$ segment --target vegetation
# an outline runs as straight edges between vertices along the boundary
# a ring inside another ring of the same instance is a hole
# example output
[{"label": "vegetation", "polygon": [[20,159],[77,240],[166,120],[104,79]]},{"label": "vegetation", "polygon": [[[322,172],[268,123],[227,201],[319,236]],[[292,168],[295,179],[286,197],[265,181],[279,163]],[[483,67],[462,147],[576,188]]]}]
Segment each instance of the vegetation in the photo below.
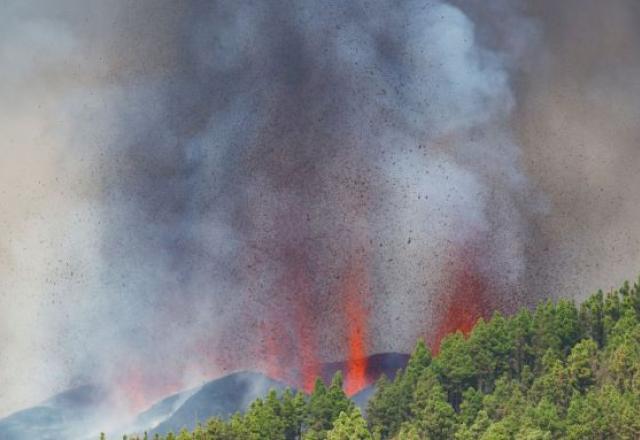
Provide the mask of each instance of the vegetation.
[{"label": "vegetation", "polygon": [[488,321],[480,320],[468,336],[454,333],[443,339],[438,356],[433,356],[423,342],[418,342],[406,368],[391,381],[383,376],[376,385],[376,393],[369,403],[366,420],[342,391],[342,377],[339,373],[328,388],[319,380],[310,396],[288,391],[279,396],[273,391],[266,398],[255,401],[245,415],[238,414],[225,421],[215,418],[191,432],[183,431],[176,436],[169,434],[163,440],[321,439],[332,440],[373,439],[537,440],[560,439],[640,439],[640,282],[631,287],[627,282],[617,291],[606,294],[598,292],[579,306],[568,300],[540,303],[534,311],[522,310],[510,318],[497,313]]}]

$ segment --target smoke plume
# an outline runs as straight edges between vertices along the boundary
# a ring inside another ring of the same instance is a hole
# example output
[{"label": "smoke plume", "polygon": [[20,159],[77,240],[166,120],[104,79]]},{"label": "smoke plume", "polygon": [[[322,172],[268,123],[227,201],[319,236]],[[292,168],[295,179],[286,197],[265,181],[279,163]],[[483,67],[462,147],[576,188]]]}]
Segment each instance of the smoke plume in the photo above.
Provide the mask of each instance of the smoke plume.
[{"label": "smoke plume", "polygon": [[417,1],[170,1],[111,2],[64,0],[52,5],[9,0],[0,19],[1,101],[0,225],[0,413],[8,413],[78,383],[103,383],[113,390],[124,412],[139,410],[158,397],[232,370],[255,369],[307,389],[323,363],[347,358],[346,389],[353,393],[365,385],[363,357],[379,351],[409,351],[417,337],[425,337],[435,348],[445,331],[468,330],[476,319],[498,309],[507,312],[549,296],[576,297],[634,276],[640,261],[640,223],[637,206],[640,98],[639,6],[631,0],[594,1]]}]

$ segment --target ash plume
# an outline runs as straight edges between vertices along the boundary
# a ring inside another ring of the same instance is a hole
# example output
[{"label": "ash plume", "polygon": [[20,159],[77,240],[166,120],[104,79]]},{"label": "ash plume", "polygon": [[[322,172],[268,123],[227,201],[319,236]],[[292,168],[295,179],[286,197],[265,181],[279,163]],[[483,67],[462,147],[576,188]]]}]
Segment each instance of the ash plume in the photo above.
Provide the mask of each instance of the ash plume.
[{"label": "ash plume", "polygon": [[[107,383],[124,412],[140,410],[159,397],[231,370],[257,369],[300,386],[326,362],[385,351],[408,351],[420,335],[436,345],[441,331],[458,329],[496,308],[508,312],[548,296],[576,296],[636,275],[640,238],[636,201],[638,152],[638,7],[633,1],[564,2],[353,1],[84,2],[68,0],[46,7],[34,1],[9,1],[0,22],[2,145],[0,212],[0,388],[5,392],[0,413],[12,411],[77,383]],[[602,20],[606,37],[593,32],[594,20]]]}]

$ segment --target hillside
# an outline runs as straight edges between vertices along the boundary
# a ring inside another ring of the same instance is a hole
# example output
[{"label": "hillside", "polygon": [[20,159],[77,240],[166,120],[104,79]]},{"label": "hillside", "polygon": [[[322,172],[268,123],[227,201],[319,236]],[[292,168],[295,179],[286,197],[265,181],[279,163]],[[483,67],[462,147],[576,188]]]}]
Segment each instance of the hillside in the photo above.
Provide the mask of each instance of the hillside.
[{"label": "hillside", "polygon": [[238,372],[210,382],[204,385],[192,395],[169,417],[152,430],[152,433],[166,434],[171,431],[176,431],[185,426],[194,426],[198,420],[205,420],[214,414],[222,418],[226,418],[237,412],[245,412],[252,401],[267,394],[270,389],[281,391],[285,389],[285,385],[258,373],[246,372]]},{"label": "hillside", "polygon": [[34,407],[20,411],[0,420],[0,440],[21,440],[26,439],[53,440],[86,437],[87,426],[95,426],[100,414],[105,411],[104,403],[106,396],[106,391],[96,386],[85,385],[68,390],[49,399]]}]

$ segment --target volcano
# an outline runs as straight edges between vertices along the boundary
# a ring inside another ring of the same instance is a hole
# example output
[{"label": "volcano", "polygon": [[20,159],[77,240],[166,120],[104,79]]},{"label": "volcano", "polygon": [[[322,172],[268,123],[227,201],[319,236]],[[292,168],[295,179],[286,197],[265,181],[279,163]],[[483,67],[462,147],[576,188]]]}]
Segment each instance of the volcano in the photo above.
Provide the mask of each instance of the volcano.
[{"label": "volcano", "polygon": [[[136,423],[136,427],[144,427],[144,420],[149,421],[161,414],[164,408],[174,407],[170,414],[165,414],[166,419],[155,425],[148,425],[144,428],[152,433],[165,434],[170,431],[177,432],[184,427],[193,429],[198,421],[202,422],[211,417],[215,416],[226,418],[238,412],[244,412],[255,399],[263,397],[272,389],[281,392],[286,388],[286,384],[260,373],[243,371],[234,373],[209,382],[197,389],[169,396],[139,416]],[[400,369],[404,368],[409,358],[408,354],[394,353],[380,353],[362,359],[362,364],[367,366],[365,372],[366,385],[351,397],[355,404],[364,409],[373,392],[373,384],[382,374],[392,379]],[[326,363],[319,365],[320,376],[325,383],[329,383],[334,374],[339,371],[347,373],[351,360]],[[181,404],[176,406],[175,401],[183,400]],[[186,393],[191,395],[184,399]]]},{"label": "volcano", "polygon": [[90,433],[86,431],[89,426],[93,427],[104,409],[108,400],[108,394],[105,389],[91,385],[83,385],[56,395],[36,406],[12,414],[0,421],[0,439],[5,440],[24,440],[31,439],[48,440],[71,439],[87,439]]},{"label": "volcano", "polygon": [[360,359],[328,363],[322,364],[321,370],[321,377],[324,382],[328,383],[336,372],[341,371],[346,375],[351,365],[357,363],[365,366],[363,371],[364,377],[364,385],[354,393],[349,393],[348,384],[345,382],[345,390],[349,396],[357,395],[360,391],[373,384],[378,378],[384,374],[389,378],[393,379],[398,371],[406,366],[410,355],[400,353],[379,353]]},{"label": "volcano", "polygon": [[[153,434],[158,433],[163,435],[171,431],[175,433],[184,427],[193,429],[198,422],[204,422],[209,418],[214,416],[226,418],[237,412],[245,412],[253,400],[263,397],[272,389],[281,392],[286,388],[285,384],[270,378],[260,373],[250,372],[237,372],[209,382],[199,388],[170,414],[156,426],[149,426],[145,428]],[[146,417],[149,412],[145,412],[139,418],[138,422]],[[173,400],[178,396],[171,396],[164,401]]]},{"label": "volcano", "polygon": [[[187,389],[165,397],[138,415],[123,431],[130,432],[144,432],[165,434],[170,431],[176,432],[185,427],[192,429],[196,424],[214,416],[226,418],[235,413],[246,411],[253,400],[265,396],[271,388],[281,393],[289,384],[257,372],[239,371],[208,382],[198,387]],[[95,433],[86,431],[87,427],[101,427],[101,414],[108,413],[112,396],[101,387],[86,385],[61,393],[34,407],[20,411],[0,420],[0,439],[5,440],[30,440],[35,438],[45,440],[63,439],[70,440],[84,440],[96,438]],[[364,372],[364,387],[351,396],[355,404],[364,409],[374,390],[373,383],[383,374],[392,379],[406,364],[410,355],[399,353],[380,353],[361,359],[361,365],[366,365]],[[346,375],[354,360],[319,364],[318,370],[323,381],[328,383],[336,372],[341,371]],[[110,436],[118,439],[122,432],[113,432]],[[113,431],[103,427],[102,431]]]}]

